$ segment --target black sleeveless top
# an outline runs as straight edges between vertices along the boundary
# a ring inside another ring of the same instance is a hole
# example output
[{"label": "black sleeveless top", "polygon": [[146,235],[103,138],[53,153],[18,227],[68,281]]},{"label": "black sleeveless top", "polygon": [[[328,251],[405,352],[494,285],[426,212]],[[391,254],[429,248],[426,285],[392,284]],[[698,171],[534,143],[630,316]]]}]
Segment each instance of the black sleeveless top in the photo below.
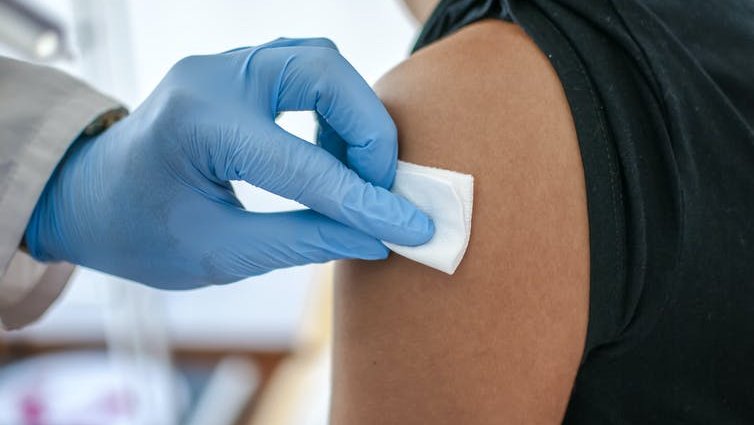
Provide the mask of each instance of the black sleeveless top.
[{"label": "black sleeveless top", "polygon": [[418,41],[417,50],[470,23],[487,18],[510,20],[521,26],[549,58],[563,84],[577,130],[587,186],[591,254],[590,309],[586,348],[565,418],[564,424],[754,424],[754,0],[443,0],[429,19]]}]

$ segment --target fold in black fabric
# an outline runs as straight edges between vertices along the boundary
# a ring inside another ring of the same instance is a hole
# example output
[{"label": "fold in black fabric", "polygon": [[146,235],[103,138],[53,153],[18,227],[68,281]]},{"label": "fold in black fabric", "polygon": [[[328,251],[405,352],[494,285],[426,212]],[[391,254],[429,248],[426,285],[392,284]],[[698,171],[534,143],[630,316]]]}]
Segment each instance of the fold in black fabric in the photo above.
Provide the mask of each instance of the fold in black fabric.
[{"label": "fold in black fabric", "polygon": [[754,0],[445,0],[440,3],[420,35],[416,50],[480,19],[503,19],[520,25],[549,58],[565,89],[577,131],[585,172],[589,212],[591,261],[589,326],[586,347],[565,420],[565,424],[754,424],[754,130]]}]

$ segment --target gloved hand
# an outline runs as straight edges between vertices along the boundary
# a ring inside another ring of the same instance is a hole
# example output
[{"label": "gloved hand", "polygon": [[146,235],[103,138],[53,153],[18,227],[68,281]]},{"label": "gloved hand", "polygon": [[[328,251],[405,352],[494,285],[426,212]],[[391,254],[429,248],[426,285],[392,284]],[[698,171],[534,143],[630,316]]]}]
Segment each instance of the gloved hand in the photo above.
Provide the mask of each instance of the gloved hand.
[{"label": "gloved hand", "polygon": [[[397,150],[395,127],[380,101],[328,39],[293,40],[280,39],[258,47],[243,48],[216,55],[187,57],[176,64],[155,90],[136,111],[97,137],[78,139],[51,178],[34,211],[25,234],[29,252],[39,260],[64,260],[158,287],[176,289],[231,282],[279,268],[344,258],[383,259],[388,252],[380,239],[406,245],[424,244],[434,232],[432,221],[404,199],[387,192],[395,173]],[[315,110],[345,141],[351,169],[324,150],[284,131],[273,122],[279,112],[291,110]],[[280,213],[253,213],[243,209],[233,192],[228,180],[242,180],[308,206],[310,210]]]}]

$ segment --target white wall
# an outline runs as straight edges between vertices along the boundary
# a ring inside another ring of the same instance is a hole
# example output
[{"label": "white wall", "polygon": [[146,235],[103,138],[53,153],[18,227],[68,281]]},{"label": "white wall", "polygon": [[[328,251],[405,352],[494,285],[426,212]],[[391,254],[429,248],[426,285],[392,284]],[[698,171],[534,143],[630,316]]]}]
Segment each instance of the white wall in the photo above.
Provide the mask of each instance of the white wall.
[{"label": "white wall", "polygon": [[367,80],[371,83],[405,56],[410,48],[414,30],[413,23],[403,12],[398,0],[252,0],[248,1],[164,0],[160,1],[134,0],[131,4],[131,21],[139,88],[139,96],[143,98],[175,61],[189,54],[220,52],[235,47],[260,44],[278,37],[329,37],[337,43],[342,53]]}]

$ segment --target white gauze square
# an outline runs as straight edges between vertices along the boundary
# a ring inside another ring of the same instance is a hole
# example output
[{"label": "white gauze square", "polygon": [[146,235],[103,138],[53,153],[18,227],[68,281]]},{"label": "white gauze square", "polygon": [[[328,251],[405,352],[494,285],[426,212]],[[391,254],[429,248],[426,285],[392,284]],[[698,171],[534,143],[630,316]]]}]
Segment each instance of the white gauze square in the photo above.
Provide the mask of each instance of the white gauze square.
[{"label": "white gauze square", "polygon": [[473,199],[473,176],[448,170],[418,165],[398,160],[396,177],[391,191],[407,199],[432,218],[435,226],[435,233],[432,239],[424,245],[412,247],[383,242],[391,251],[410,259],[449,274],[454,274],[466,251],[470,237]]}]

